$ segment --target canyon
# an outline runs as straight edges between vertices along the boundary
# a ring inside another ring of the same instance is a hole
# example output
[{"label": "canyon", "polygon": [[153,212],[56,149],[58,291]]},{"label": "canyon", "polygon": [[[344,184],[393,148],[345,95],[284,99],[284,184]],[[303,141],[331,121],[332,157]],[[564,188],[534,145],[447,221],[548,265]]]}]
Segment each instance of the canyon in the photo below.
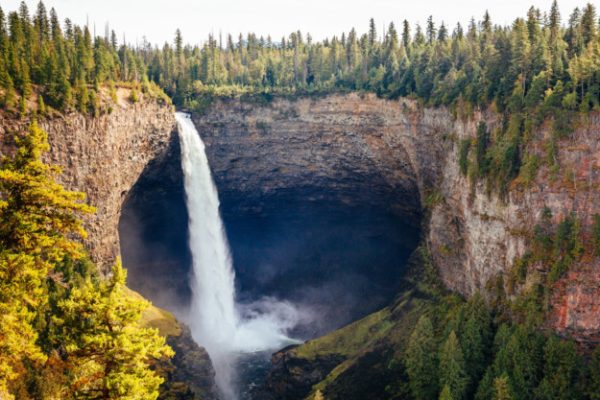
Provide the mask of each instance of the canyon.
[{"label": "canyon", "polygon": [[[541,166],[530,186],[514,184],[504,198],[487,190],[484,183],[471,184],[459,171],[458,144],[461,139],[475,137],[478,121],[485,121],[492,131],[500,124],[499,116],[493,113],[476,113],[472,118],[458,119],[446,108],[423,108],[413,101],[403,99],[392,101],[379,99],[374,95],[347,94],[294,100],[276,99],[264,107],[235,100],[218,102],[204,114],[194,116],[194,121],[205,142],[216,182],[222,197],[238,199],[224,209],[224,214],[250,210],[268,213],[268,205],[289,203],[294,200],[295,189],[303,187],[303,201],[319,203],[335,202],[355,207],[366,204],[375,208],[388,210],[410,224],[418,225],[426,212],[422,228],[427,247],[443,281],[447,287],[468,297],[476,292],[486,292],[486,285],[499,274],[508,274],[515,260],[527,251],[527,234],[538,221],[543,207],[549,207],[556,222],[573,212],[583,221],[583,229],[589,231],[593,215],[600,212],[600,193],[597,187],[599,162],[598,153],[599,117],[596,113],[577,123],[570,138],[559,142],[557,156],[562,170],[558,177],[552,177],[548,167]],[[600,330],[599,305],[600,265],[596,259],[584,265],[578,265],[556,285],[548,327],[583,341],[598,342]],[[544,143],[549,141],[551,133],[547,123],[535,132],[536,154],[544,158]]]},{"label": "canyon", "polygon": [[[308,324],[302,335],[309,337],[323,334],[371,313],[393,302],[410,255],[420,242],[424,244],[446,287],[468,297],[479,291],[486,294],[488,283],[500,275],[507,275],[516,259],[527,252],[528,236],[545,206],[551,210],[555,222],[574,212],[582,222],[584,232],[589,232],[593,215],[600,212],[600,113],[578,122],[570,138],[559,141],[557,155],[561,170],[555,174],[542,165],[530,185],[514,183],[504,197],[488,191],[483,183],[471,183],[459,170],[458,149],[460,139],[475,138],[478,122],[484,120],[492,130],[502,122],[495,113],[478,113],[464,120],[445,108],[424,107],[410,99],[384,100],[370,94],[355,93],[293,99],[279,98],[250,102],[237,99],[216,100],[203,112],[191,116],[203,139],[221,201],[221,209],[230,240],[242,295],[252,299],[262,293],[302,303],[304,290],[330,294],[308,305],[326,317]],[[130,286],[160,306],[178,312],[189,299],[188,277],[190,260],[186,234],[187,214],[185,210],[179,151],[172,106],[146,99],[138,104],[121,103],[109,114],[94,119],[72,114],[42,121],[52,148],[48,159],[64,168],[60,180],[70,189],[84,191],[99,213],[84,220],[89,235],[85,242],[93,258],[105,272],[122,251]],[[600,342],[600,260],[594,259],[577,264],[555,284],[546,327],[586,345]],[[274,355],[280,371],[302,368],[302,385],[320,382],[345,358],[332,353],[310,367],[292,349]],[[546,124],[534,132],[540,157],[551,132]],[[5,118],[2,122],[2,136],[23,128],[26,123]],[[387,312],[393,318],[410,313],[410,304],[397,301]],[[209,369],[202,369],[203,381],[212,386]],[[363,284],[352,287],[352,278],[358,276]],[[267,253],[275,239],[279,250]],[[331,250],[323,250],[324,243],[334,243]],[[373,327],[381,322],[371,314]],[[10,153],[10,143],[1,150]]]}]

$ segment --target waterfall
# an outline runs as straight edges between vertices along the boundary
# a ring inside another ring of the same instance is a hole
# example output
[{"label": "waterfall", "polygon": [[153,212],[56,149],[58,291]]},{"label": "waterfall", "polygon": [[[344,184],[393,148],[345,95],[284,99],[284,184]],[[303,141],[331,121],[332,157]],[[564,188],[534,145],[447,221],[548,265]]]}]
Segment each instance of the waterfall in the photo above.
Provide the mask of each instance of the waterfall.
[{"label": "waterfall", "polygon": [[189,245],[193,261],[192,273],[190,279],[192,298],[188,320],[195,341],[205,347],[211,358],[216,374],[216,382],[224,399],[237,399],[233,382],[234,378],[236,354],[275,349],[294,342],[286,336],[286,331],[296,325],[301,315],[291,304],[267,298],[251,304],[240,305],[235,302],[235,275],[223,224],[220,216],[218,193],[212,177],[203,142],[188,114],[177,112],[176,116],[180,138],[187,208],[189,216]]}]

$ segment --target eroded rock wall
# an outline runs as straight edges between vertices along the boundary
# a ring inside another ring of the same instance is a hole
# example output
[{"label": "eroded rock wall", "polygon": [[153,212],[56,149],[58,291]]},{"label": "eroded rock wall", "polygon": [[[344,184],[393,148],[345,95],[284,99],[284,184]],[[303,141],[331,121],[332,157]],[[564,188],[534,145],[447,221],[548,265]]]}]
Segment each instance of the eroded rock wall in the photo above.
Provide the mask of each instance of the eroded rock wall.
[{"label": "eroded rock wall", "polygon": [[450,116],[442,109],[423,116],[411,101],[389,102],[381,101],[370,95],[353,95],[305,98],[294,101],[276,99],[266,107],[235,101],[219,102],[203,115],[194,115],[194,121],[206,144],[209,160],[222,198],[232,193],[241,194],[239,208],[255,208],[260,212],[266,197],[285,195],[297,188],[306,188],[306,201],[343,203],[349,205],[367,204],[393,210],[418,224],[421,210],[421,199],[430,187],[434,186],[444,161],[445,134],[450,132],[447,122]]},{"label": "eroded rock wall", "polygon": [[[544,208],[548,206],[553,216],[553,222],[558,223],[571,213],[580,221],[584,238],[589,238],[593,216],[600,213],[600,114],[596,113],[577,122],[570,137],[557,142],[556,161],[560,168],[553,170],[543,162],[547,157],[547,145],[551,140],[552,134],[549,123],[534,131],[530,153],[539,156],[540,167],[531,183],[527,184],[518,180],[512,183],[505,199],[500,200],[497,194],[489,193],[483,181],[471,188],[468,178],[460,174],[458,163],[458,146],[456,142],[448,154],[440,186],[443,201],[434,208],[429,225],[429,242],[431,252],[446,283],[452,288],[467,295],[479,290],[485,292],[487,282],[498,274],[508,274],[516,259],[527,251],[534,227],[539,221]],[[583,341],[600,342],[600,259],[588,257],[583,261],[572,266],[568,274],[553,286],[552,312],[546,324],[559,332]],[[474,132],[466,130],[456,130],[458,138],[474,137]]]},{"label": "eroded rock wall", "polygon": [[[51,150],[46,156],[47,160],[61,167],[63,172],[58,178],[68,189],[85,192],[89,203],[97,208],[97,213],[84,217],[85,227],[88,233],[88,237],[85,242],[93,259],[104,272],[110,269],[120,251],[118,232],[118,222],[124,197],[137,180],[145,166],[164,151],[175,128],[175,122],[172,107],[158,102],[152,99],[147,99],[134,104],[124,100],[114,105],[111,113],[94,118],[75,113],[40,120],[40,125],[47,131]],[[10,136],[27,128],[29,121],[3,117],[0,129],[0,134],[5,141],[4,152],[10,152]]]},{"label": "eroded rock wall", "polygon": [[[477,114],[469,120],[457,119],[445,108],[423,108],[408,100],[387,101],[368,95],[349,94],[294,100],[276,99],[266,105],[251,104],[233,100],[218,102],[204,114],[194,116],[194,120],[207,146],[208,155],[221,196],[232,196],[241,200],[234,207],[262,212],[267,197],[278,196],[284,199],[298,187],[310,188],[307,200],[316,202],[341,201],[347,204],[368,203],[378,207],[387,207],[419,224],[424,206],[430,211],[425,228],[428,247],[446,286],[467,296],[486,289],[486,284],[499,274],[508,274],[516,258],[522,256],[527,249],[527,238],[545,206],[550,207],[556,222],[573,211],[583,223],[588,230],[593,213],[600,213],[600,158],[599,153],[600,126],[597,115],[581,122],[572,138],[559,143],[558,160],[561,167],[558,177],[543,166],[530,186],[512,185],[505,199],[486,190],[484,182],[474,186],[460,173],[458,161],[458,144],[462,138],[475,138],[478,121],[485,120],[492,131],[500,122],[495,114]],[[597,340],[600,330],[600,265],[597,260],[590,260],[573,268],[555,287],[553,302],[553,312],[548,324],[558,331],[570,334],[584,341]],[[542,160],[550,133],[545,127],[536,131],[539,155]]]}]

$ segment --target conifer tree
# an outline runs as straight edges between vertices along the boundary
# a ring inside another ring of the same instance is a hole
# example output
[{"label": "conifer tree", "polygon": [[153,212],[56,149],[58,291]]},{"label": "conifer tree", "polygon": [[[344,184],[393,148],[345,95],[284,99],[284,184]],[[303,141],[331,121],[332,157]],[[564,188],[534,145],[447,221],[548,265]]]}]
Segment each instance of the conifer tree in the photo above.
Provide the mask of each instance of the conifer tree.
[{"label": "conifer tree", "polygon": [[38,97],[38,109],[37,111],[39,116],[45,116],[47,111],[46,110],[46,106],[42,96],[40,94]]},{"label": "conifer tree", "polygon": [[581,33],[583,42],[583,46],[587,46],[596,36],[596,26],[597,22],[595,6],[589,2],[584,9],[581,18]]},{"label": "conifer tree", "polygon": [[592,355],[589,367],[590,374],[589,385],[587,391],[589,395],[591,400],[600,400],[600,345],[597,345]]},{"label": "conifer tree", "polygon": [[481,377],[483,373],[486,364],[484,339],[482,335],[481,329],[476,319],[472,317],[466,321],[461,338],[462,349],[464,356],[465,364],[465,368],[471,384],[469,388],[469,392],[473,391],[477,388],[474,387]]},{"label": "conifer tree", "polygon": [[441,387],[448,386],[452,395],[452,399],[459,400],[465,398],[467,388],[469,383],[469,379],[465,369],[463,354],[457,336],[453,330],[448,337],[440,352],[439,361],[439,383]]},{"label": "conifer tree", "polygon": [[[141,328],[139,322],[141,312],[148,304],[129,295],[125,286],[125,273],[119,263],[114,267],[112,278],[106,282],[87,272],[80,276],[80,281],[74,280],[68,266],[71,262],[81,262],[85,257],[83,246],[77,239],[86,236],[79,215],[94,211],[91,206],[84,204],[84,194],[67,190],[55,181],[60,169],[44,164],[41,156],[49,150],[46,133],[33,121],[27,134],[15,138],[18,148],[14,157],[3,159],[0,168],[0,337],[0,395],[4,399],[39,398],[156,399],[161,379],[148,367],[152,360],[173,355],[156,330]],[[52,287],[62,287],[61,292],[52,291]]]},{"label": "conifer tree", "polygon": [[452,400],[454,399],[451,392],[450,387],[447,385],[445,385],[440,393],[439,400]]},{"label": "conifer tree", "polygon": [[410,337],[407,349],[406,362],[406,368],[410,380],[409,384],[412,393],[416,400],[433,398],[437,392],[437,385],[435,384],[437,380],[435,352],[436,352],[436,344],[432,325],[430,319],[426,316],[422,316],[419,320],[415,328]]},{"label": "conifer tree", "polygon": [[33,325],[37,310],[44,308],[46,296],[46,280],[56,264],[61,262],[67,257],[81,257],[81,245],[71,239],[72,235],[85,235],[76,213],[92,211],[91,207],[82,203],[83,194],[67,191],[55,181],[54,175],[60,171],[41,162],[41,155],[49,149],[46,134],[34,121],[26,135],[16,138],[18,150],[14,158],[3,160],[0,172],[0,242],[0,315],[2,321],[0,325],[0,371],[0,392],[8,393],[26,372],[25,365],[40,365],[46,357],[36,343],[38,335]]},{"label": "conifer tree", "polygon": [[369,22],[369,31],[368,36],[369,44],[369,48],[372,49],[374,48],[377,38],[377,31],[374,19],[372,17]]},{"label": "conifer tree", "polygon": [[493,400],[512,400],[515,398],[511,394],[508,376],[505,374],[495,379],[493,384],[494,390]]},{"label": "conifer tree", "polygon": [[72,397],[77,398],[92,398],[129,400],[140,399],[156,399],[158,395],[158,388],[163,379],[147,367],[152,360],[172,356],[173,352],[165,343],[165,339],[159,336],[157,329],[141,328],[138,323],[142,312],[148,305],[147,301],[133,299],[128,293],[125,287],[126,273],[119,260],[112,271],[112,277],[107,281],[93,281],[89,279],[80,287],[74,288],[66,299],[59,303],[59,324],[61,331],[60,339],[66,355],[72,381],[70,385],[73,390]]},{"label": "conifer tree", "polygon": [[536,397],[540,399],[573,399],[577,398],[576,382],[578,378],[577,373],[578,369],[575,345],[571,342],[562,341],[554,336],[551,336],[547,341],[544,347],[544,376],[539,386],[536,390]]},{"label": "conifer tree", "polygon": [[427,20],[427,25],[426,29],[427,41],[430,46],[435,41],[436,37],[436,32],[437,32],[434,21],[433,20],[433,16],[429,16]]}]

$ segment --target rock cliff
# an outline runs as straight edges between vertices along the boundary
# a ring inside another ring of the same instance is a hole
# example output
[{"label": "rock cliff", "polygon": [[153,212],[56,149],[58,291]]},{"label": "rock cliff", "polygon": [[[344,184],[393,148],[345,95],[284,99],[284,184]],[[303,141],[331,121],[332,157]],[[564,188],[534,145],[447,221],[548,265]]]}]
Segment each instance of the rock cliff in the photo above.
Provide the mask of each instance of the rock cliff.
[{"label": "rock cliff", "polygon": [[[120,252],[120,246],[118,226],[124,200],[145,169],[171,154],[173,144],[177,141],[176,124],[172,106],[153,99],[142,99],[134,104],[129,103],[127,93],[119,93],[120,101],[112,106],[112,112],[93,118],[76,113],[41,119],[40,124],[47,132],[51,150],[46,156],[47,161],[62,168],[59,180],[67,189],[86,192],[87,202],[97,208],[97,213],[84,217],[84,224],[88,234],[85,244],[92,258],[103,272],[109,271]],[[217,398],[212,366],[206,351],[194,342],[188,328],[178,322],[170,313],[152,306],[144,314],[142,323],[151,327],[156,327],[176,351],[174,359],[163,361],[159,367],[167,382],[161,388],[161,398],[210,399]],[[0,114],[0,155],[13,153],[14,149],[13,137],[16,133],[25,131],[31,122]],[[134,291],[131,296],[139,296]]]},{"label": "rock cliff", "polygon": [[[290,201],[301,187],[308,202],[354,205],[362,204],[387,208],[414,224],[419,224],[427,208],[424,224],[425,239],[443,280],[448,287],[467,296],[477,291],[484,291],[488,282],[499,274],[508,274],[515,260],[527,250],[527,235],[538,220],[545,205],[550,208],[556,221],[574,211],[583,222],[584,230],[589,228],[593,214],[600,213],[600,162],[598,145],[600,116],[594,115],[578,124],[572,137],[559,142],[557,155],[561,171],[553,178],[546,167],[541,167],[531,185],[513,185],[504,199],[486,191],[484,183],[473,185],[459,171],[458,144],[461,138],[475,138],[478,122],[484,119],[493,130],[500,122],[495,114],[477,114],[469,119],[456,118],[445,108],[423,108],[408,100],[387,101],[368,95],[349,94],[291,100],[277,98],[263,105],[231,100],[218,102],[203,114],[194,116],[194,120],[207,146],[208,155],[221,197],[237,199],[226,212],[254,211],[264,213],[274,197],[278,203]],[[591,259],[584,265],[577,265],[555,286],[552,316],[548,323],[554,329],[583,341],[597,341],[600,333],[600,262]],[[544,126],[535,132],[536,142],[543,144],[551,132]],[[544,147],[535,150],[542,154]]]},{"label": "rock cliff", "polygon": [[[112,112],[96,118],[90,118],[78,113],[73,113],[41,119],[39,124],[47,131],[51,149],[47,156],[48,161],[63,168],[59,179],[68,189],[85,192],[89,203],[97,208],[97,213],[84,217],[85,227],[88,233],[86,244],[93,259],[104,272],[110,269],[116,257],[120,253],[118,231],[118,222],[122,203],[125,196],[136,181],[146,165],[164,151],[175,128],[175,121],[172,108],[152,99],[133,104],[124,99],[113,107]],[[3,117],[0,126],[0,135],[9,141],[14,133],[27,129],[29,121]],[[9,144],[4,146],[5,151],[9,151]]]},{"label": "rock cliff", "polygon": [[[281,204],[324,204],[387,210],[415,227],[421,226],[425,242],[445,284],[465,296],[486,289],[486,284],[499,274],[508,275],[516,259],[527,251],[528,238],[544,207],[549,207],[556,222],[573,212],[581,222],[584,235],[589,235],[593,216],[600,212],[600,114],[592,114],[578,122],[569,138],[558,141],[555,157],[560,168],[554,171],[542,165],[529,184],[514,183],[503,198],[486,190],[484,182],[473,185],[459,171],[458,152],[460,139],[475,138],[478,121],[485,120],[492,129],[500,123],[495,114],[477,114],[465,120],[456,117],[446,108],[424,108],[410,100],[381,100],[372,95],[347,94],[291,100],[279,98],[261,104],[230,100],[216,101],[209,109],[192,117],[206,143],[208,155],[221,198],[229,199],[224,213],[274,213]],[[150,160],[160,159],[173,144],[175,122],[171,109],[150,100],[136,104],[120,103],[111,113],[92,119],[75,114],[44,120],[41,125],[48,131],[52,150],[48,158],[63,167],[62,181],[70,189],[85,191],[99,212],[85,221],[89,236],[87,244],[95,261],[103,268],[109,267],[119,253],[118,222],[124,198]],[[600,260],[592,257],[574,265],[554,286],[547,326],[587,344],[600,341]],[[530,150],[543,158],[551,129],[544,125],[533,132],[535,146]],[[3,118],[0,131],[5,138],[25,126],[27,122]]]}]

